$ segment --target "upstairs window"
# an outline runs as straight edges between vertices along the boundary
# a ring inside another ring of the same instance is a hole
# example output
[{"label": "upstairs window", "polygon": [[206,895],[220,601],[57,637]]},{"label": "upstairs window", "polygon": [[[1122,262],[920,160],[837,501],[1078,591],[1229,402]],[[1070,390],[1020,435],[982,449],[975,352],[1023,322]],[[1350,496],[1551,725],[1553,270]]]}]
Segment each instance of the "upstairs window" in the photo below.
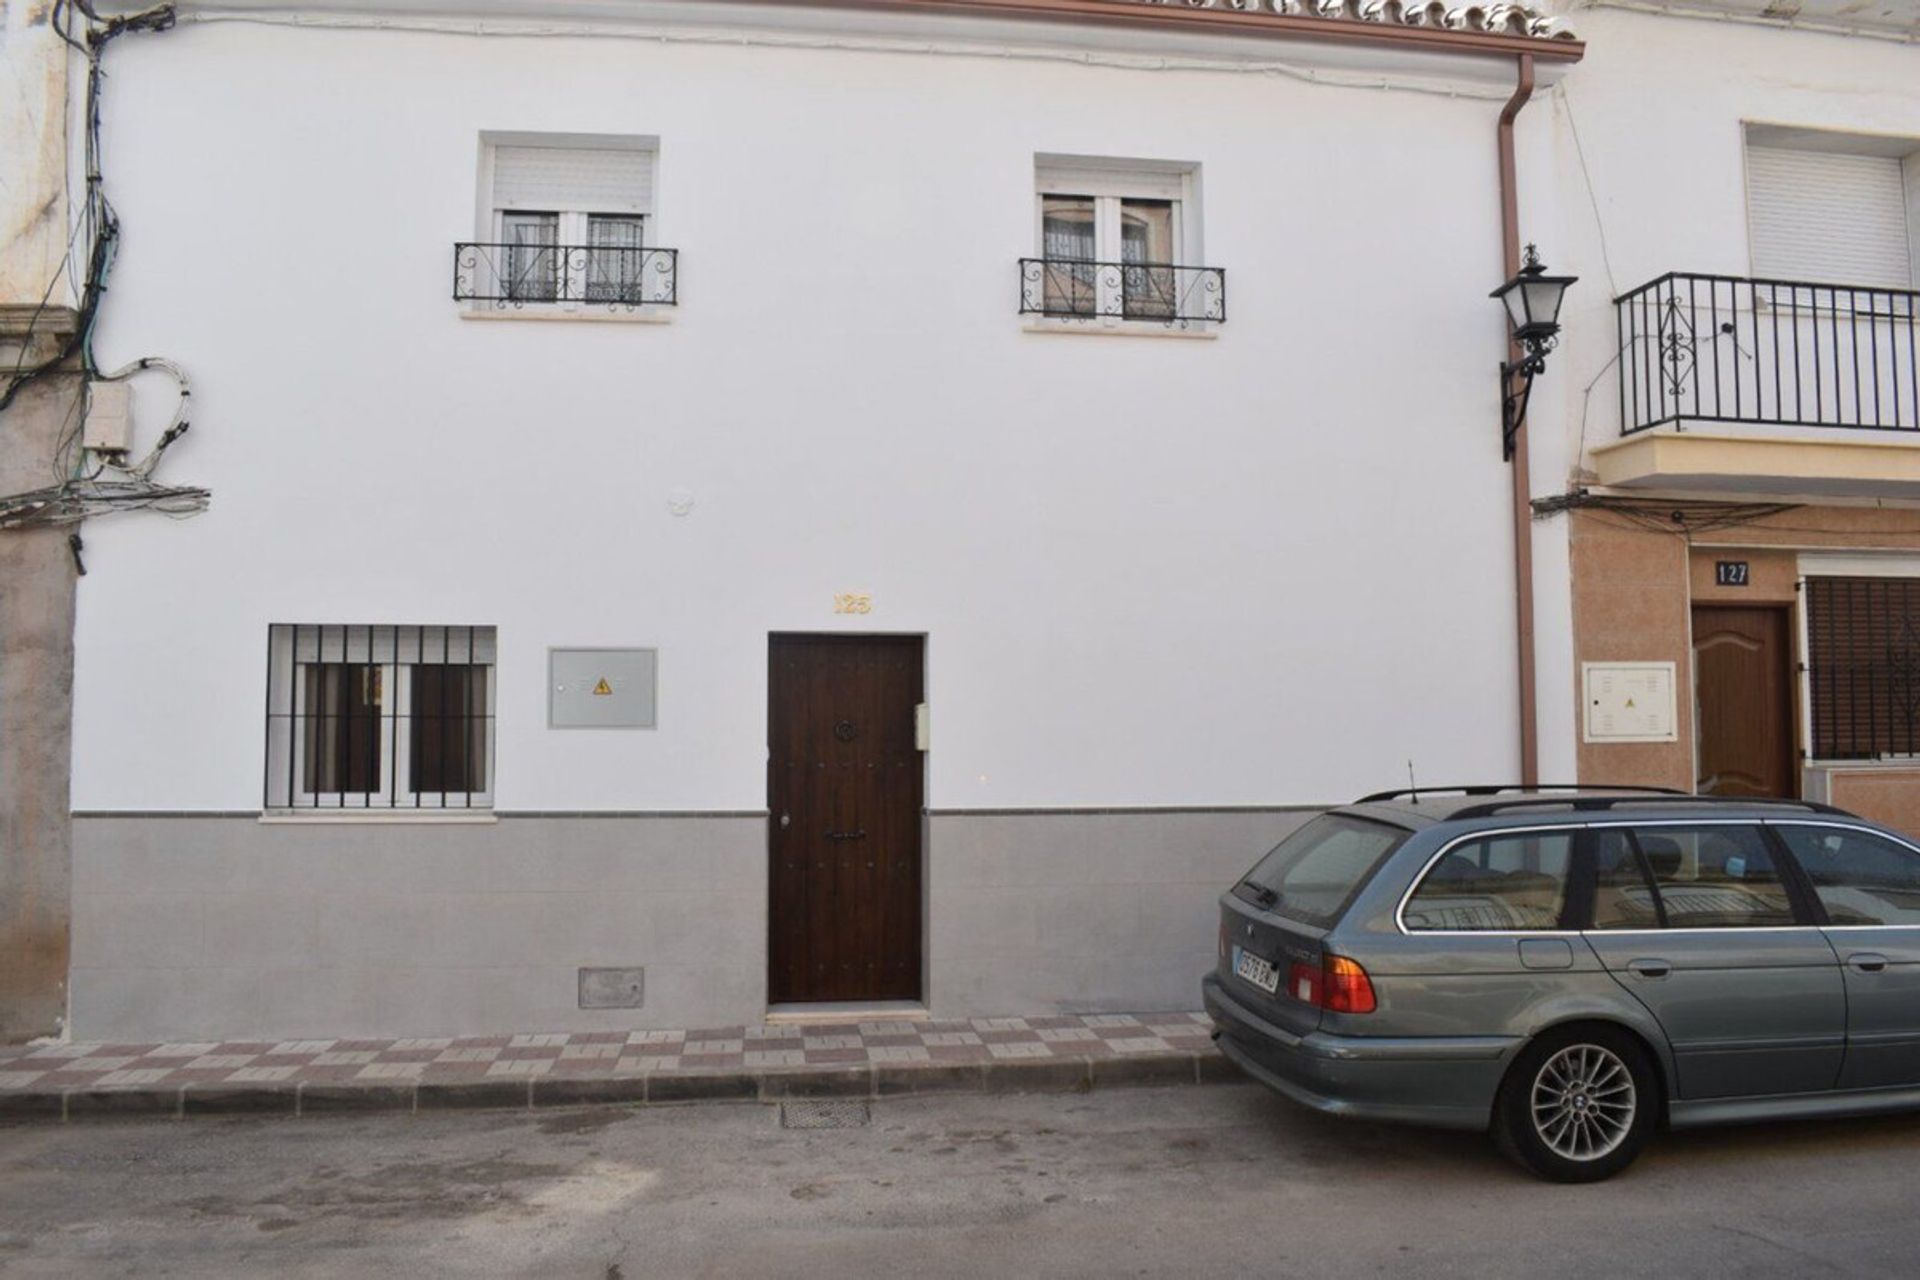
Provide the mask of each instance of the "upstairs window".
[{"label": "upstairs window", "polygon": [[1793,282],[1856,286],[1863,289],[1908,290],[1916,287],[1913,241],[1920,238],[1920,141],[1763,126],[1748,126],[1746,152],[1752,264],[1756,277]]},{"label": "upstairs window", "polygon": [[279,624],[270,628],[265,805],[270,810],[488,808],[492,799],[495,633],[491,627]]},{"label": "upstairs window", "polygon": [[651,140],[597,136],[513,135],[491,135],[483,147],[482,202],[479,240],[457,246],[455,296],[459,299],[519,310],[531,305],[551,310],[597,306],[635,308],[676,303],[676,252],[653,242],[656,152]]},{"label": "upstairs window", "polygon": [[1200,265],[1197,167],[1179,164],[1043,157],[1035,162],[1039,257],[1022,260],[1022,312],[1060,319],[1185,323],[1224,320],[1224,272]]}]

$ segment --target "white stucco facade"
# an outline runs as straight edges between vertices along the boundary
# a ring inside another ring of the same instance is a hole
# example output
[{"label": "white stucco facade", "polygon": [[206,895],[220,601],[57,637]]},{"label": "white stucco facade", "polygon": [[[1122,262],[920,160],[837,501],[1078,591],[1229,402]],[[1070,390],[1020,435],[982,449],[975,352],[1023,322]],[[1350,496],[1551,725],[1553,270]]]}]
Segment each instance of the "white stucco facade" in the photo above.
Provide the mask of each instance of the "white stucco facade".
[{"label": "white stucco facade", "polygon": [[[129,231],[101,346],[174,351],[198,382],[195,432],[168,460],[215,490],[216,510],[174,527],[133,519],[89,533],[94,574],[81,606],[76,808],[234,810],[258,806],[266,626],[282,621],[439,621],[497,626],[501,650],[497,806],[506,810],[763,808],[766,633],[846,627],[928,634],[932,807],[1320,804],[1403,779],[1409,757],[1430,776],[1509,776],[1516,767],[1502,468],[1489,445],[1501,319],[1484,294],[1501,276],[1490,101],[1310,85],[1246,72],[1086,68],[1039,60],[595,39],[523,39],[192,23],[117,53],[109,112],[114,193]],[[473,237],[477,141],[489,129],[658,136],[658,242],[680,249],[681,304],[664,325],[468,322],[447,295],[453,242]],[[1201,341],[1032,333],[1015,313],[1017,257],[1032,253],[1037,152],[1183,161],[1200,165],[1206,262],[1226,268],[1230,319]],[[659,730],[588,738],[545,729],[544,651],[565,644],[637,644],[661,649]],[[838,591],[871,592],[875,612],[853,621],[830,612]]]}]

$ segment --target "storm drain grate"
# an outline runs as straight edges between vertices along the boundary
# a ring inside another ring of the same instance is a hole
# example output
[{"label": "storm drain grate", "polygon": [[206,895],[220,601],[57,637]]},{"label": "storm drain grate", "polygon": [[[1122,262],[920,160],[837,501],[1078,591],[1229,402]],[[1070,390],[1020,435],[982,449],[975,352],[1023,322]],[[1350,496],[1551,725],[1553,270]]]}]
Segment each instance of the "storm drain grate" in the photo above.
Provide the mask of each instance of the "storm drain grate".
[{"label": "storm drain grate", "polygon": [[780,1122],[782,1128],[796,1130],[854,1129],[868,1126],[871,1117],[869,1103],[862,1101],[800,1101],[780,1104]]}]

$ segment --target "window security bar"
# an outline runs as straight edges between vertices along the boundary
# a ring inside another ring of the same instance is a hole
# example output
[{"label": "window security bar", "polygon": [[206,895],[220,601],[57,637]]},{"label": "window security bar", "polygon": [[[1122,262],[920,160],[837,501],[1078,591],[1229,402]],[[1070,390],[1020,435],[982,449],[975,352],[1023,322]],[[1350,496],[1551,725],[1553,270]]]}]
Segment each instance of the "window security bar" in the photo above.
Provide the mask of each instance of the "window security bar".
[{"label": "window security bar", "polygon": [[1023,258],[1019,260],[1021,286],[1020,313],[1083,320],[1102,318],[1148,321],[1184,327],[1197,322],[1223,322],[1226,318],[1224,269],[1163,264],[1052,258]]},{"label": "window security bar", "polygon": [[1920,431],[1920,292],[1683,273],[1668,274],[1616,299],[1623,435],[1689,421],[1887,431]]},{"label": "window security bar", "polygon": [[1909,759],[1920,753],[1920,580],[1900,578],[1834,578],[1808,578],[1806,588],[1812,756],[1824,760]]},{"label": "window security bar", "polygon": [[511,243],[455,243],[453,294],[455,301],[492,303],[496,309],[532,305],[570,303],[632,310],[644,306],[677,306],[677,249],[610,245],[563,245],[534,242]]},{"label": "window security bar", "polygon": [[468,809],[489,807],[492,799],[495,633],[492,627],[455,626],[274,624],[269,630],[264,802],[268,810]]}]

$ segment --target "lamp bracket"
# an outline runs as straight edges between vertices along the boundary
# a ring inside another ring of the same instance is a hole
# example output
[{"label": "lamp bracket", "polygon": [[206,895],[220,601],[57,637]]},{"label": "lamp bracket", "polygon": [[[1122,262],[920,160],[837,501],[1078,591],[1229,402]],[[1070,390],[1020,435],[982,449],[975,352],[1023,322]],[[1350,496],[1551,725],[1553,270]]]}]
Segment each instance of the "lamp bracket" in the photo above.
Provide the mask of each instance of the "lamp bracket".
[{"label": "lamp bracket", "polygon": [[1556,336],[1550,336],[1524,339],[1522,358],[1516,361],[1503,361],[1501,365],[1501,389],[1503,409],[1502,442],[1503,460],[1512,462],[1517,434],[1526,417],[1533,381],[1545,369],[1547,353],[1556,345]]}]

